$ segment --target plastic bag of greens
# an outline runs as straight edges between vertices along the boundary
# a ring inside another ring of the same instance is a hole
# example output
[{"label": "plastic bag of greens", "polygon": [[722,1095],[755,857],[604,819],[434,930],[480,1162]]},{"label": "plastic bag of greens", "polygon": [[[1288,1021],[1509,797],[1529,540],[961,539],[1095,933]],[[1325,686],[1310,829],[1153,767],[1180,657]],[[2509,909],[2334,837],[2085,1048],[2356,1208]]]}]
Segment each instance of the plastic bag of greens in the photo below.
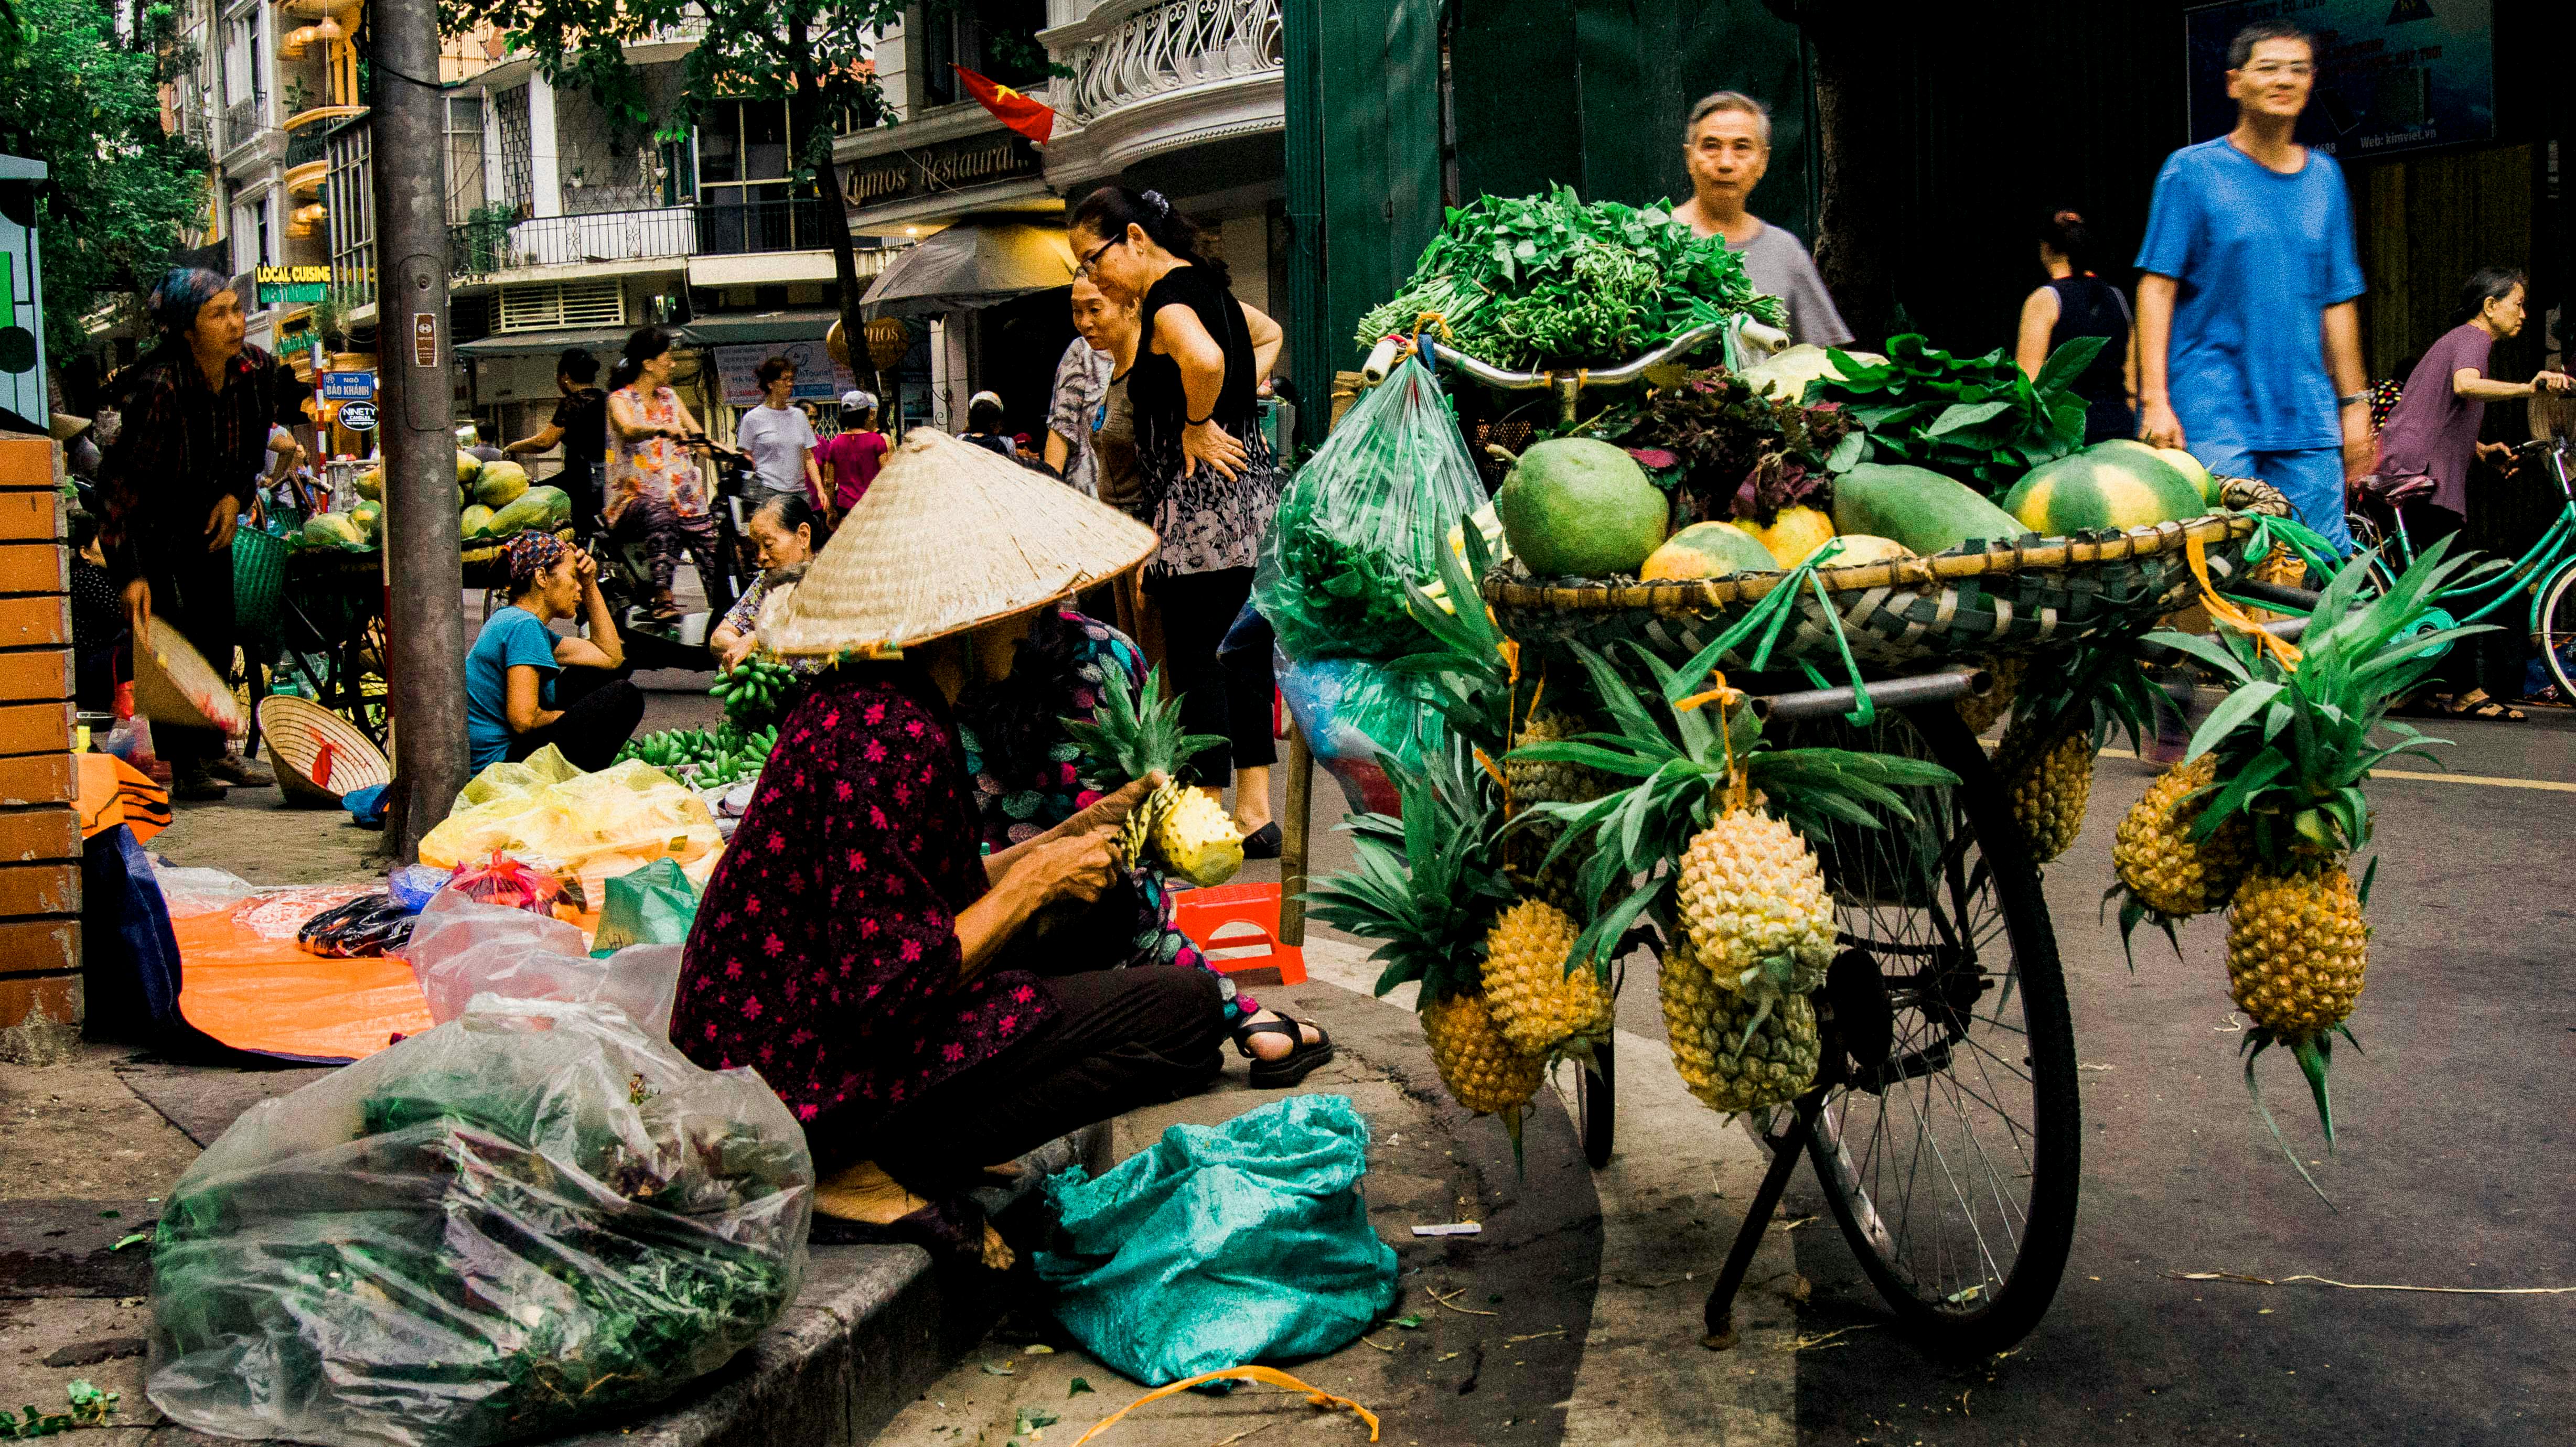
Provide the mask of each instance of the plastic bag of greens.
[{"label": "plastic bag of greens", "polygon": [[1107,1365],[1150,1387],[1249,1362],[1320,1355],[1342,1348],[1376,1321],[1396,1300],[1396,1255],[1373,1230],[1359,1183],[1367,1168],[1368,1126],[1346,1096],[1307,1095],[1276,1102],[1219,1126],[1173,1125],[1156,1144],[1092,1181],[1077,1167],[1047,1180],[1047,1192],[1060,1212],[1064,1250],[1037,1253],[1036,1270],[1057,1292],[1057,1315],[1084,1346]]},{"label": "plastic bag of greens", "polygon": [[1292,658],[1399,656],[1420,646],[1420,630],[1407,613],[1402,580],[1428,585],[1436,579],[1437,553],[1451,524],[1485,503],[1483,488],[1453,413],[1428,369],[1408,358],[1383,383],[1362,396],[1289,483],[1266,536],[1255,579],[1254,602],[1277,630],[1281,645]]},{"label": "plastic bag of greens", "polygon": [[631,944],[600,958],[586,949],[580,929],[566,921],[513,908],[480,903],[454,890],[444,890],[424,908],[401,955],[413,968],[433,1021],[442,1024],[464,1013],[475,999],[488,993],[516,999],[606,1003],[658,1037],[667,1036],[682,964],[681,944]]},{"label": "plastic bag of greens", "polygon": [[171,1193],[155,1236],[148,1396],[166,1414],[191,1427],[226,1436],[427,1447],[467,1447],[552,1434],[659,1401],[732,1358],[778,1318],[801,1284],[814,1171],[800,1128],[753,1071],[705,1072],[611,1006],[523,1001],[484,994],[458,1019],[407,1039],[288,1096],[256,1104],[188,1169]]}]

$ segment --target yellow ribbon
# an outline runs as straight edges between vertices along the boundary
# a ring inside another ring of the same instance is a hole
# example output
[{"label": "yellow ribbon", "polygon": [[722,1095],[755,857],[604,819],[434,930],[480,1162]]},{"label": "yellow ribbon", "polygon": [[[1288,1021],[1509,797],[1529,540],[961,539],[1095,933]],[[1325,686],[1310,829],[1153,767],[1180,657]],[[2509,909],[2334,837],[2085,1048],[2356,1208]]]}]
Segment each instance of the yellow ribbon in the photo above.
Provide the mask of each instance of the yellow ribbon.
[{"label": "yellow ribbon", "polygon": [[1093,1426],[1073,1446],[1080,1447],[1094,1440],[1136,1408],[1212,1380],[1230,1378],[1253,1381],[1306,1393],[1309,1405],[1320,1409],[1347,1408],[1367,1424],[1371,1443],[1379,1440],[1379,1418],[1354,1401],[1328,1394],[1284,1372],[1268,1367],[1254,1365],[1215,1370],[1155,1389]]},{"label": "yellow ribbon", "polygon": [[2190,572],[2202,588],[2204,605],[2212,618],[2250,636],[2261,650],[2272,652],[2285,671],[2295,671],[2302,654],[2296,646],[2266,630],[2233,601],[2222,595],[2212,581],[2208,570],[2205,547],[2201,538],[2195,535],[2187,538],[2185,551]]},{"label": "yellow ribbon", "polygon": [[1728,685],[1721,671],[1712,670],[1711,677],[1716,686],[1709,690],[1686,697],[1675,704],[1676,711],[1696,711],[1712,701],[1720,704],[1720,718],[1717,725],[1723,746],[1730,810],[1744,809],[1748,802],[1747,777],[1733,754],[1731,725],[1726,715],[1726,707],[1740,694]]}]

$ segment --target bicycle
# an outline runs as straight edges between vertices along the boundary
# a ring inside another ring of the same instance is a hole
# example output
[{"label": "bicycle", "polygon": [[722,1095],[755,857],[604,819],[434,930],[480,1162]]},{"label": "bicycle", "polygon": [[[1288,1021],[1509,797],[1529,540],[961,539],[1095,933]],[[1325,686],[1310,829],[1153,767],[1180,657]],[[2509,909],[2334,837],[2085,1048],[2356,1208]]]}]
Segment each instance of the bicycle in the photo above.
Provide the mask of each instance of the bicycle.
[{"label": "bicycle", "polygon": [[[2561,438],[2522,443],[2514,452],[2524,464],[2543,464],[2553,473],[2564,501],[2558,516],[2523,556],[2505,568],[2434,595],[2443,608],[2426,621],[2428,630],[2495,621],[2518,591],[2531,593],[2526,630],[2564,698],[2576,700],[2576,474],[2576,442]],[[2407,528],[2403,506],[2391,506],[2384,518],[2359,510],[2347,516],[2357,545],[2377,555],[2370,578],[2382,592],[2415,563],[2417,552]],[[2330,559],[2321,565],[2329,575],[2333,570]],[[2231,585],[2225,592],[2244,591]]]}]

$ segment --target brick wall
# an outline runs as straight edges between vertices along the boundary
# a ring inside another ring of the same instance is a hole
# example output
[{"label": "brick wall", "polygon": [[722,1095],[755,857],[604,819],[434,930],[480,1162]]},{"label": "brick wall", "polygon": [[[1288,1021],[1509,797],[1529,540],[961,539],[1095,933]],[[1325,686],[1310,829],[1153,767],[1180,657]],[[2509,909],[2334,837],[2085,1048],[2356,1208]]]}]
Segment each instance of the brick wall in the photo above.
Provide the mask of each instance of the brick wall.
[{"label": "brick wall", "polygon": [[72,802],[77,790],[71,749],[73,720],[67,566],[61,501],[55,489],[54,443],[43,437],[0,435],[0,1032],[39,1022],[63,1026],[82,1019],[78,907],[80,840]]}]

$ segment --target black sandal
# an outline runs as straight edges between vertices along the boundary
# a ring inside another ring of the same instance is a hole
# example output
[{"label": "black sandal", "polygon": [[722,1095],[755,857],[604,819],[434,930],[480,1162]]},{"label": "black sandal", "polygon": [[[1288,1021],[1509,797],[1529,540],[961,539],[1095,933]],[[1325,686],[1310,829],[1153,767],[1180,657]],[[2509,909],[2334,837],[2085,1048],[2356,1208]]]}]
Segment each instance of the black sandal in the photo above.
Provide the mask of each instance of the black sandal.
[{"label": "black sandal", "polygon": [[2444,715],[2449,718],[2481,721],[2524,722],[2527,717],[2521,709],[2503,703],[2481,690],[2473,690],[2477,696],[2474,702],[2465,697],[2451,701]]},{"label": "black sandal", "polygon": [[816,1213],[811,1220],[809,1245],[915,1245],[927,1250],[935,1262],[944,1261],[982,1268],[986,1223],[982,1209],[970,1196],[948,1196],[886,1224],[861,1222]]},{"label": "black sandal", "polygon": [[[1246,1023],[1233,1031],[1233,1042],[1246,1059],[1251,1061],[1250,1084],[1254,1089],[1282,1089],[1296,1086],[1315,1069],[1335,1057],[1335,1048],[1329,1034],[1319,1025],[1315,1026],[1318,1039],[1311,1045],[1303,1040],[1303,1023],[1276,1010],[1279,1020]],[[1263,1060],[1250,1048],[1253,1037],[1265,1034],[1285,1035],[1292,1041],[1292,1051],[1275,1060]]]}]

